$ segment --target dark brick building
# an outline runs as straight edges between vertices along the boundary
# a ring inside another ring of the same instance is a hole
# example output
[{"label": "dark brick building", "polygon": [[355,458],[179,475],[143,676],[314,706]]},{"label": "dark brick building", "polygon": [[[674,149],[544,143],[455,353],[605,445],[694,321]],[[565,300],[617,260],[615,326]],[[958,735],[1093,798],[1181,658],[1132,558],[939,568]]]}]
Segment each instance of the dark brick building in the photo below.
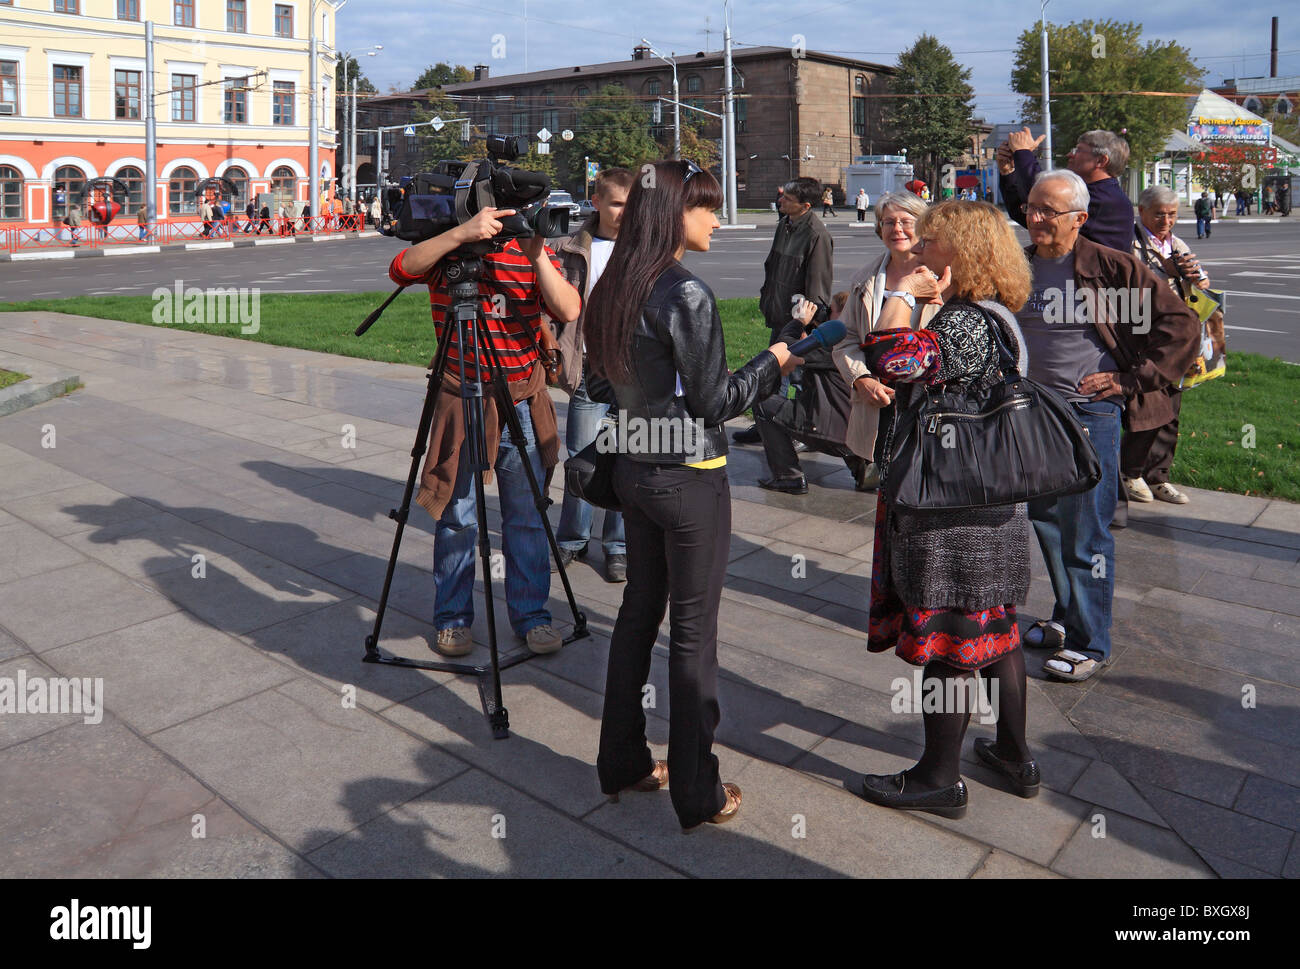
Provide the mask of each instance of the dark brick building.
[{"label": "dark brick building", "polygon": [[[883,95],[892,67],[813,51],[798,57],[786,47],[755,47],[733,50],[736,98],[738,201],[742,207],[766,207],[775,199],[777,187],[792,177],[806,175],[837,187],[837,201],[843,202],[843,168],[861,155],[894,153],[900,146],[882,126]],[[672,68],[639,46],[628,60],[493,77],[486,66],[477,66],[474,81],[448,85],[440,92],[456,98],[460,116],[470,116],[478,134],[525,134],[531,137],[544,126],[556,135],[568,127],[578,135],[577,104],[607,84],[619,84],[655,112],[654,136],[663,143],[670,143],[674,108],[658,98],[672,98]],[[681,102],[722,114],[723,57],[721,51],[676,55]],[[363,100],[358,106],[359,130],[411,120],[415,106],[433,92],[417,91]],[[386,135],[390,171],[418,155],[414,140]],[[373,135],[358,140],[359,182],[373,181]],[[721,138],[721,121],[702,114],[704,138]]]}]

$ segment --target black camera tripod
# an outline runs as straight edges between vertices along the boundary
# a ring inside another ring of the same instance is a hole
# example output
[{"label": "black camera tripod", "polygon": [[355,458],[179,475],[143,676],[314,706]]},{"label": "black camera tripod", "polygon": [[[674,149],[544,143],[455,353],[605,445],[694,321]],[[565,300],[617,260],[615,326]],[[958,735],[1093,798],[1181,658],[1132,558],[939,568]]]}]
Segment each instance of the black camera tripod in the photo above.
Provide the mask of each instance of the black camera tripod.
[{"label": "black camera tripod", "polygon": [[[477,676],[481,702],[495,738],[504,740],[509,734],[509,715],[503,703],[500,672],[533,658],[527,650],[503,663],[499,659],[492,582],[490,537],[486,526],[484,472],[490,470],[483,415],[484,384],[488,382],[511,439],[523,458],[522,462],[574,620],[573,633],[563,641],[565,645],[589,635],[586,615],[578,608],[546,511],[552,501],[543,495],[527,454],[527,444],[482,307],[479,285],[483,269],[481,254],[472,250],[451,253],[442,260],[451,298],[436,356],[427,376],[428,388],[411,454],[412,460],[401,506],[388,514],[398,523],[373,629],[365,641],[364,662]],[[473,470],[479,550],[483,571],[490,657],[489,665],[416,660],[380,653],[378,643],[400,547],[446,368],[453,324],[460,361],[460,397],[466,421],[459,467]],[[360,337],[405,287],[401,287],[355,331]],[[487,676],[491,673],[491,696],[487,691]],[[487,359],[486,373],[480,362]]]}]

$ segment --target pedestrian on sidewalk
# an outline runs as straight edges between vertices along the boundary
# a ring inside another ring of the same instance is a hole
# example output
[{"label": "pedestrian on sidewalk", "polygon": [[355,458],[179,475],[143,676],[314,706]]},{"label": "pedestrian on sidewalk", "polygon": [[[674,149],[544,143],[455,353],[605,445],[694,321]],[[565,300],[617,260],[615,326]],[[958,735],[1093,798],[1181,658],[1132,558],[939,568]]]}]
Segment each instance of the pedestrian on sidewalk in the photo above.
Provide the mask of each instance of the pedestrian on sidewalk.
[{"label": "pedestrian on sidewalk", "polygon": [[[1139,221],[1135,226],[1134,255],[1183,300],[1190,288],[1208,289],[1211,281],[1187,245],[1173,233],[1179,207],[1177,195],[1166,186],[1150,186],[1139,197]],[[1126,430],[1121,441],[1120,466],[1128,500],[1144,503],[1157,499],[1174,504],[1186,504],[1191,499],[1168,480],[1178,439],[1182,391],[1176,383],[1165,388],[1172,412],[1171,420],[1158,427],[1140,431]]]},{"label": "pedestrian on sidewalk", "polygon": [[[925,747],[917,764],[897,774],[867,775],[856,793],[870,803],[895,809],[927,811],[957,819],[965,813],[969,796],[960,771],[962,744],[972,710],[981,707],[974,671],[978,669],[997,717],[996,740],[977,739],[976,755],[1006,779],[1021,798],[1038,795],[1041,772],[1026,742],[1027,680],[1016,615],[1030,587],[1029,526],[1025,504],[957,510],[914,512],[890,502],[882,492],[877,498],[867,647],[872,653],[893,649],[898,657],[924,670],[920,695],[912,695],[912,709],[923,712]],[[994,325],[1024,374],[1027,347],[1011,313],[1023,307],[1030,292],[1030,272],[1013,230],[1001,212],[991,205],[948,200],[927,211],[918,222],[922,264],[906,275],[884,302],[877,329],[866,337],[862,349],[873,374],[897,390],[899,413],[917,409],[934,389],[963,392],[995,385],[1004,379]],[[918,303],[934,301],[944,304],[923,331],[909,328]],[[971,461],[994,462],[998,456],[974,454]]]},{"label": "pedestrian on sidewalk", "polygon": [[[585,371],[586,343],[583,330],[588,322],[585,312],[586,302],[610,260],[621,225],[624,208],[635,175],[624,168],[609,168],[597,174],[591,199],[597,211],[574,234],[555,248],[567,280],[583,297],[583,311],[573,323],[557,324],[557,336],[562,365],[560,387],[570,396],[566,419],[565,446],[570,454],[578,454],[595,440],[611,405],[592,400],[588,392]],[[562,565],[586,557],[595,511],[591,505],[566,488],[556,537]],[[622,513],[603,509],[603,571],[606,581],[614,583],[627,581],[626,541]]]},{"label": "pedestrian on sidewalk", "polygon": [[262,205],[259,215],[259,223],[255,234],[260,235],[264,228],[269,235],[273,233],[271,226],[271,214],[269,205]]},{"label": "pedestrian on sidewalk", "polygon": [[837,217],[833,207],[833,193],[831,187],[827,186],[822,196],[822,217],[830,216]]},{"label": "pedestrian on sidewalk", "polygon": [[255,202],[250,198],[245,208],[246,223],[243,229],[243,234],[249,234],[255,228],[256,212]]},{"label": "pedestrian on sidewalk", "polygon": [[68,207],[67,214],[64,220],[64,224],[69,228],[70,243],[72,247],[76,247],[80,245],[79,238],[79,228],[81,224],[81,212],[79,203],[73,201]]},{"label": "pedestrian on sidewalk", "polygon": [[[905,278],[922,264],[918,247],[917,223],[927,210],[926,204],[910,190],[882,194],[875,208],[875,233],[885,244],[886,254],[868,261],[850,280],[849,298],[844,309],[845,339],[833,350],[833,359],[853,393],[845,444],[868,464],[861,479],[855,479],[855,488],[862,491],[874,490],[879,484],[879,467],[883,464],[885,436],[879,429],[889,427],[893,420],[895,391],[873,375],[861,346],[870,333],[880,328],[882,306]],[[923,328],[939,309],[938,305],[924,301],[916,303],[907,325],[914,330]]]},{"label": "pedestrian on sidewalk", "polygon": [[[731,508],[724,423],[776,389],[782,371],[799,363],[783,343],[771,347],[729,374],[724,335],[712,291],[680,262],[686,251],[707,252],[723,193],[714,176],[688,160],[655,162],[650,190],[639,177],[632,184],[617,246],[588,304],[588,319],[601,321],[586,332],[591,372],[605,384],[613,401],[632,427],[667,420],[698,433],[630,436],[614,462],[614,486],[624,513],[628,555],[628,580],[611,639],[597,763],[601,791],[615,801],[626,791],[655,791],[667,786],[681,829],[732,820],[741,806],[740,788],[721,782],[713,742],[720,717],[717,693],[718,616],[731,536]],[[654,760],[647,742],[644,690],[666,606],[669,613],[669,746],[667,762]],[[811,178],[814,202],[820,193]]]},{"label": "pedestrian on sidewalk", "polygon": [[201,238],[205,238],[209,237],[212,231],[212,223],[213,217],[212,208],[207,199],[203,198],[200,202],[198,210],[198,214],[202,224]]},{"label": "pedestrian on sidewalk", "polygon": [[[1082,234],[1091,241],[1127,253],[1131,250],[1134,217],[1133,206],[1118,180],[1128,164],[1130,149],[1126,140],[1113,132],[1102,130],[1084,132],[1068,156],[1067,169],[1082,177],[1088,188],[1087,215]],[[1045,136],[1034,137],[1027,127],[1011,134],[997,149],[1000,191],[1008,214],[1014,221],[1028,228],[1028,221],[1025,210],[1029,194],[1041,170],[1033,153]]]},{"label": "pedestrian on sidewalk", "polygon": [[1235,191],[1236,205],[1235,215],[1240,216],[1246,214],[1246,205],[1245,194],[1242,190]]},{"label": "pedestrian on sidewalk", "polygon": [[[1067,398],[1101,460],[1100,483],[1085,493],[1029,501],[1029,511],[1057,600],[1049,620],[1036,622],[1024,633],[1027,646],[1054,650],[1042,669],[1048,676],[1073,682],[1087,680],[1110,661],[1112,608],[1116,573],[1115,544],[1111,528],[1120,486],[1120,432],[1122,411],[1131,430],[1149,431],[1167,424],[1174,416],[1166,388],[1180,381],[1196,355],[1200,330],[1197,315],[1131,253],[1121,252],[1083,238],[1080,231],[1088,218],[1089,186],[1072,170],[1056,170],[1040,174],[1027,203],[1033,293],[1017,317],[1029,351],[1029,377]],[[1145,309],[1125,320],[1113,312],[1093,313],[1089,308],[1110,306],[1106,293],[1146,294]],[[1063,298],[1070,291],[1086,299]]]},{"label": "pedestrian on sidewalk", "polygon": [[[764,280],[760,294],[760,309],[769,328],[771,344],[779,342],[779,335],[789,321],[796,296],[802,296],[819,306],[813,322],[819,324],[828,318],[833,276],[833,242],[824,224],[811,210],[821,195],[820,183],[816,179],[804,176],[783,185],[780,205],[781,211],[774,233],[772,245],[764,265]],[[761,487],[779,486],[773,490],[791,490],[806,489],[806,481],[797,478],[785,480],[768,479],[759,482]],[[752,428],[732,434],[733,442],[744,444],[757,444],[762,440],[756,423]],[[776,393],[783,397],[789,385],[789,379],[783,379]]]},{"label": "pedestrian on sidewalk", "polygon": [[860,188],[856,198],[857,221],[861,223],[865,222],[866,214],[870,206],[870,202],[868,194],[864,188]]},{"label": "pedestrian on sidewalk", "polygon": [[149,227],[147,209],[146,205],[141,205],[137,211],[137,218],[139,242],[148,242],[151,233]]},{"label": "pedestrian on sidewalk", "polygon": [[1194,212],[1196,219],[1197,239],[1209,238],[1211,231],[1211,224],[1213,217],[1213,209],[1206,192],[1202,192],[1200,197],[1194,204]]}]

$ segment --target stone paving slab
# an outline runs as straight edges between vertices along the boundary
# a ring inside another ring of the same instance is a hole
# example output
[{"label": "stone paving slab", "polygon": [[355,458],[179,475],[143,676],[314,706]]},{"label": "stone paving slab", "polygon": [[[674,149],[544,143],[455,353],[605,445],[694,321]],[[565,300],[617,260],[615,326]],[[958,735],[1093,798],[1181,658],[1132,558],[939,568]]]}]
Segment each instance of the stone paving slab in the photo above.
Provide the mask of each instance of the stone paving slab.
[{"label": "stone paving slab", "polygon": [[[1131,528],[1117,534],[1116,664],[1084,685],[1043,680],[1040,653],[1029,652],[1029,741],[1044,770],[1044,792],[1031,802],[1015,797],[973,754],[972,742],[994,728],[974,721],[961,753],[972,806],[962,821],[881,811],[844,790],[858,775],[907,767],[921,751],[921,717],[892,711],[892,690],[913,668],[864,649],[874,498],[854,492],[841,461],[807,455],[808,496],[773,495],[754,486],[766,469],[758,447],[732,449],[733,537],[719,626],[722,775],[743,785],[745,805],[736,823],[682,837],[665,794],[601,799],[594,769],[608,642],[625,587],[602,580],[600,543],[567,573],[593,635],[502,674],[513,736],[491,741],[473,679],[360,662],[393,537],[386,511],[399,501],[425,382],[422,370],[191,333],[52,314],[0,315],[0,350],[82,373],[85,389],[0,420],[0,676],[102,675],[108,713],[94,726],[69,713],[0,718],[0,874],[295,876],[591,876],[1300,877],[1299,617],[1291,590],[1300,587],[1300,505],[1193,490],[1189,506],[1133,506]],[[431,658],[432,521],[412,511],[380,647],[401,657]],[[668,707],[666,623],[651,658],[650,740],[662,757]],[[24,785],[34,763],[53,772],[55,796],[38,814]],[[1036,547],[1026,620],[1052,608]],[[503,656],[526,656],[506,625],[502,583],[494,583]],[[485,661],[488,635],[478,580],[472,662]],[[559,629],[572,622],[558,581],[549,603]],[[487,528],[500,548],[500,519],[490,487]],[[192,814],[206,815],[208,838],[191,837]],[[355,426],[357,448],[343,446],[343,424]],[[45,425],[57,428],[57,447],[43,447]],[[1241,706],[1245,684],[1255,687],[1256,707]],[[193,576],[196,553],[205,554],[206,578]],[[553,525],[563,484],[551,482]]]}]

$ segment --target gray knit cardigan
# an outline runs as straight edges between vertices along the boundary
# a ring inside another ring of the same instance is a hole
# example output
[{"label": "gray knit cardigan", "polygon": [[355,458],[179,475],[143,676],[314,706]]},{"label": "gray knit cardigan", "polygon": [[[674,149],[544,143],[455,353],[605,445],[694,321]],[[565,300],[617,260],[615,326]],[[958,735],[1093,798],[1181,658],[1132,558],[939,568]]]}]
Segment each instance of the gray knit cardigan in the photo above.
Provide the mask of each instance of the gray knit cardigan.
[{"label": "gray knit cardigan", "polygon": [[[875,538],[884,542],[890,577],[899,597],[907,606],[926,609],[949,608],[968,612],[1011,603],[1024,604],[1029,588],[1029,526],[1025,504],[968,510],[918,512],[887,506],[885,533]],[[960,389],[985,387],[1001,379],[998,353],[982,314],[959,302],[943,308],[928,324],[928,331],[936,337],[941,353],[940,381]],[[1017,358],[1021,374],[1028,370],[1025,343],[1011,313],[998,303],[980,303],[1002,321],[1003,338]],[[899,407],[919,407],[925,395],[918,385],[898,384]]]}]

